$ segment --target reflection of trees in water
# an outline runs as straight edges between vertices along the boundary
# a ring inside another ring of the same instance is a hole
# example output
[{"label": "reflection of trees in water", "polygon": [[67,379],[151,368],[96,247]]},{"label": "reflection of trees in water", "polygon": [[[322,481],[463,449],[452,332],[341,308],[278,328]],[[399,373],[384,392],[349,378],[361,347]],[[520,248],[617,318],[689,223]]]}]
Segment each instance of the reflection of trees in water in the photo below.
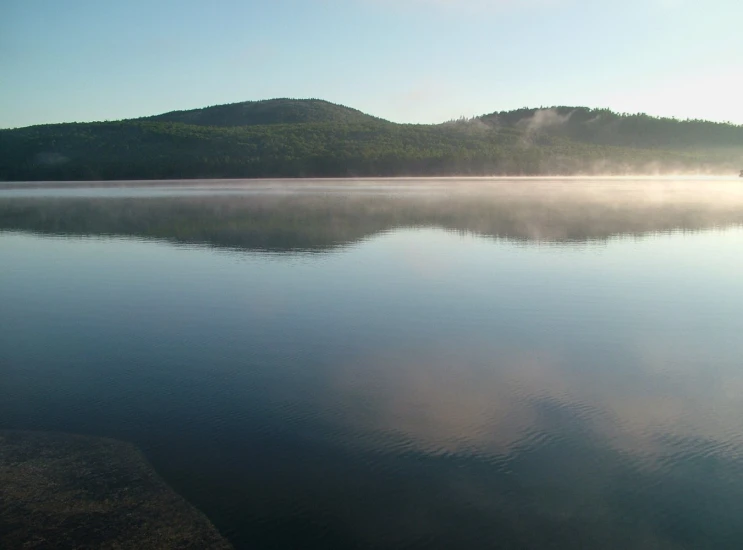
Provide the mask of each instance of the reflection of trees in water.
[{"label": "reflection of trees in water", "polygon": [[364,193],[354,192],[214,195],[197,197],[0,199],[0,228],[66,235],[123,235],[238,248],[282,251],[297,250],[320,250],[351,243],[383,231],[403,227],[436,227],[494,237],[527,241],[562,242],[604,239],[619,235],[636,235],[677,230],[694,231],[743,223],[743,194],[729,186],[686,188],[636,186],[612,189],[608,194],[595,190],[572,190],[565,186],[521,184],[502,188],[490,188],[482,192],[440,189],[431,193]]}]

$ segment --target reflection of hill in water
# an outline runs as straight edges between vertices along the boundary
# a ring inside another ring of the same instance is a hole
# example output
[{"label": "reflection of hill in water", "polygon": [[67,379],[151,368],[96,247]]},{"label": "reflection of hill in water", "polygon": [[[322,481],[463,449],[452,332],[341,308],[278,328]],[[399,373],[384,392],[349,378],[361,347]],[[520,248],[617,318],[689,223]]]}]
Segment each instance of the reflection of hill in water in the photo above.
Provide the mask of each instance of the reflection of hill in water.
[{"label": "reflection of hill in water", "polygon": [[528,183],[478,189],[457,187],[436,189],[432,192],[364,192],[360,190],[302,193],[225,194],[135,198],[21,198],[0,200],[0,229],[63,235],[116,235],[163,239],[184,243],[200,243],[214,246],[276,251],[321,250],[352,243],[380,232],[401,227],[435,227],[521,241],[560,242],[599,240],[620,235],[640,235],[678,230],[693,231],[743,224],[743,193],[738,186],[727,184],[659,185],[639,184],[584,187],[580,184]]}]

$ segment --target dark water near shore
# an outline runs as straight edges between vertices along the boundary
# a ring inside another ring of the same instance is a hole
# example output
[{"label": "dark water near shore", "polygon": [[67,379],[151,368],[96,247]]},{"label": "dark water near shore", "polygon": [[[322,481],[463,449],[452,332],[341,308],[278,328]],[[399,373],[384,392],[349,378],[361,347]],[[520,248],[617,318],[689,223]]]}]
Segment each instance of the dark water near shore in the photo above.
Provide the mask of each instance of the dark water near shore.
[{"label": "dark water near shore", "polygon": [[57,430],[118,438],[138,444],[165,480],[202,510],[238,548],[743,548],[743,186],[737,181],[559,181],[493,182],[269,182],[44,189],[0,187],[0,429]]}]

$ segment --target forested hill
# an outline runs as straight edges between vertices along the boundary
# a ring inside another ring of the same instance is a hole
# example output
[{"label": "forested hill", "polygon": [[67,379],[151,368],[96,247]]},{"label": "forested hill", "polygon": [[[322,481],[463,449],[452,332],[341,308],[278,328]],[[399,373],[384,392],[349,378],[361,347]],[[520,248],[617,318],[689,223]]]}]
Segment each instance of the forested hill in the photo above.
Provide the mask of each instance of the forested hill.
[{"label": "forested hill", "polygon": [[492,127],[504,127],[515,128],[528,133],[540,132],[555,136],[563,136],[580,142],[620,146],[663,148],[698,148],[739,147],[743,145],[743,126],[699,120],[683,120],[654,117],[644,114],[619,114],[606,109],[591,109],[583,107],[563,107],[544,109],[522,109],[485,115],[477,119]]},{"label": "forested hill", "polygon": [[140,119],[111,122],[55,124],[0,130],[0,181],[44,180],[295,177],[474,175],[550,175],[679,172],[736,173],[743,167],[743,126],[702,121],[682,121],[575,107],[561,107],[501,112],[434,125],[395,124],[346,107],[319,100],[275,99],[172,112]]},{"label": "forested hill", "polygon": [[145,118],[140,120],[176,122],[206,126],[219,126],[226,127],[256,125],[308,123],[315,122],[342,123],[360,123],[378,120],[358,110],[316,99],[300,100],[282,98],[259,101],[252,101],[214,106],[205,108],[170,112]]}]

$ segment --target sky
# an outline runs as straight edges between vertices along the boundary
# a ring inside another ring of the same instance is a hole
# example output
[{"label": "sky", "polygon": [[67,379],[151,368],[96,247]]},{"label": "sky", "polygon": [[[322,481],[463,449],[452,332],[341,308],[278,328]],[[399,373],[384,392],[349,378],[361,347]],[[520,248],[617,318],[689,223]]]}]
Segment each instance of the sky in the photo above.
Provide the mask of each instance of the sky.
[{"label": "sky", "polygon": [[59,122],[109,120],[150,115],[173,110],[276,97],[321,98],[398,122],[430,123],[523,107],[576,105],[683,118],[699,118],[743,124],[743,2],[739,0],[64,0],[0,0],[0,128]]}]

